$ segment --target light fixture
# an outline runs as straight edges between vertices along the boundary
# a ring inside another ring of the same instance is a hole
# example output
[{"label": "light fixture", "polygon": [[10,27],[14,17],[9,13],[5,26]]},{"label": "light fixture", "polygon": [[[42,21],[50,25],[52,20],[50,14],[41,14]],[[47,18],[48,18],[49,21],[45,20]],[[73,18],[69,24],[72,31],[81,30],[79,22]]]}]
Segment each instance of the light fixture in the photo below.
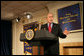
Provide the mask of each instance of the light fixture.
[{"label": "light fixture", "polygon": [[26,15],[27,19],[32,19],[32,13],[30,12],[24,12],[24,15]]},{"label": "light fixture", "polygon": [[25,14],[27,15],[27,19],[31,19],[32,17],[32,15],[30,14]]},{"label": "light fixture", "polygon": [[17,19],[16,17],[16,22],[19,22],[20,20],[19,16]]}]

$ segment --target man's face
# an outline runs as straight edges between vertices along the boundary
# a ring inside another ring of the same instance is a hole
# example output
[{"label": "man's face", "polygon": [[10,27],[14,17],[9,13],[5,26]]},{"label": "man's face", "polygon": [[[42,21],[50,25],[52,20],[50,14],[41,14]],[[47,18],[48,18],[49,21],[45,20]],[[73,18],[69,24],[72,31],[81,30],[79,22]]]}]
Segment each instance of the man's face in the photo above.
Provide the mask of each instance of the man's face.
[{"label": "man's face", "polygon": [[53,15],[52,14],[48,14],[47,19],[48,23],[52,23],[54,18],[53,19]]}]

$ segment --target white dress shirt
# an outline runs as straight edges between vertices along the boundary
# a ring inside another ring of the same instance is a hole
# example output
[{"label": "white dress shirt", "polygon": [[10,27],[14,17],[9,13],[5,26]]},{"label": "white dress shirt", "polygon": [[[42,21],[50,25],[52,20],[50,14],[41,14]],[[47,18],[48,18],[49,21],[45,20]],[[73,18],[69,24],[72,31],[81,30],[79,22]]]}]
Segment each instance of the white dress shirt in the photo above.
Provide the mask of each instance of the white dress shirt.
[{"label": "white dress shirt", "polygon": [[[51,23],[51,28],[52,30],[53,23]],[[49,28],[49,23],[47,24],[48,26]]]}]

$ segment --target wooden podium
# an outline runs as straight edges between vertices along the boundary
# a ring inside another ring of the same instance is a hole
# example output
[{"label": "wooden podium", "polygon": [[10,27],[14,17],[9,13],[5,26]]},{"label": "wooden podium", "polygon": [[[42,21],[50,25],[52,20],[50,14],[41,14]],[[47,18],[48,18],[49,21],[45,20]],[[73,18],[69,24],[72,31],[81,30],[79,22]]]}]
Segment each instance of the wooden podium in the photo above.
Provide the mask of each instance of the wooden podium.
[{"label": "wooden podium", "polygon": [[[57,39],[57,37],[51,33],[46,30],[38,30],[34,32],[34,36],[33,39],[29,40],[26,39],[25,34],[26,33],[21,33],[20,36],[20,41],[24,41],[23,42],[27,41],[30,45],[31,47],[32,45],[32,49],[33,55],[44,55],[44,47],[45,43],[47,46],[49,44],[46,44],[47,41],[56,41]],[[45,42],[43,45],[42,42]],[[49,45],[49,46],[50,46],[51,45]]]},{"label": "wooden podium", "polygon": [[33,51],[32,49],[33,54],[32,52],[32,54],[35,55],[44,55],[44,47],[42,46],[32,46]]}]

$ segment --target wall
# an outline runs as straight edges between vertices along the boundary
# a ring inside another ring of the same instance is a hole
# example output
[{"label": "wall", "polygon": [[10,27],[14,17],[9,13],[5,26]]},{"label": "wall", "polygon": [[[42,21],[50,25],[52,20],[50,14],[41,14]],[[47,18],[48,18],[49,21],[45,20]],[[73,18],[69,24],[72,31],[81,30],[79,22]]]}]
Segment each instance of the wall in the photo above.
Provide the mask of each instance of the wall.
[{"label": "wall", "polygon": [[[17,23],[15,20],[12,20],[12,25],[13,23],[12,28],[13,33],[12,36],[13,37],[12,40],[13,38],[12,47],[13,52],[12,50],[13,55],[21,55],[25,53],[23,53],[24,49],[23,42],[20,42],[20,33],[23,33],[23,25],[26,24],[30,23],[35,21],[42,22],[46,23],[46,20],[45,19],[48,13],[49,12],[45,10],[47,9],[43,9],[38,11],[33,13],[33,17],[34,15],[33,19],[27,20],[26,18],[22,18],[20,21],[20,22]],[[54,14],[54,19],[55,17],[54,22],[57,23],[58,23],[57,16],[57,9],[65,7],[71,5],[78,3],[84,4],[83,3],[82,1],[61,1],[63,2],[59,1],[56,1],[56,2],[49,4],[47,4],[49,11],[50,12]],[[59,39],[60,43],[73,42],[83,42],[83,32],[79,32],[77,33],[72,33],[68,35],[66,39],[60,39],[62,38]],[[82,22],[82,26],[83,24],[83,14],[82,12],[81,15],[82,16],[81,18]],[[83,12],[83,7],[82,9],[83,5],[82,4],[81,11]],[[24,20],[24,24],[23,22]]]}]

